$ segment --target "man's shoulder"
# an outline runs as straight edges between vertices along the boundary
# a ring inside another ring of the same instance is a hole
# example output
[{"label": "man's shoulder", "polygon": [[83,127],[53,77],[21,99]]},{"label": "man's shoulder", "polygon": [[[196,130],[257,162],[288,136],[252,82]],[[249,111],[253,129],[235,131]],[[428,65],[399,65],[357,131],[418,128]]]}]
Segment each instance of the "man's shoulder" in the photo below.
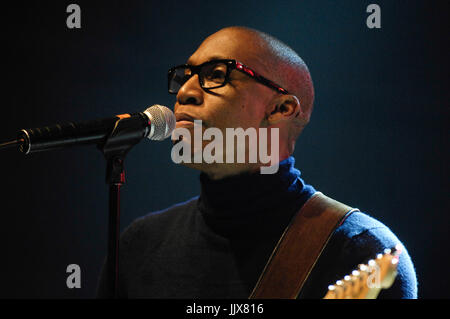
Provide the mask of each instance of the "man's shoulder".
[{"label": "man's shoulder", "polygon": [[146,224],[150,222],[162,222],[185,215],[185,212],[195,210],[197,205],[198,196],[194,197],[189,199],[185,201],[175,204],[164,209],[152,212],[149,213],[136,219],[134,223],[142,224]]},{"label": "man's shoulder", "polygon": [[[330,241],[331,248],[337,248],[350,258],[350,256],[359,256],[361,260],[373,258],[378,254],[383,252],[387,248],[392,248],[403,244],[397,236],[390,228],[380,221],[370,216],[366,212],[357,211],[348,216],[341,226],[337,228]],[[410,259],[408,253],[404,248],[404,258]]]},{"label": "man's shoulder", "polygon": [[363,251],[370,257],[373,257],[387,248],[392,248],[402,243],[395,233],[386,225],[380,221],[364,212],[356,211],[346,218],[342,225],[337,228],[333,236],[337,240],[341,242],[344,246],[343,248],[352,253],[354,250]]},{"label": "man's shoulder", "polygon": [[191,217],[196,208],[198,196],[196,196],[186,201],[175,204],[167,208],[149,213],[143,216],[137,218],[126,227],[121,236],[121,240],[125,244],[129,241],[139,239],[145,239],[143,238],[152,235],[157,236],[163,233],[168,233],[168,228],[181,223],[186,219]]},{"label": "man's shoulder", "polygon": [[365,235],[370,234],[374,235],[379,243],[387,245],[398,241],[398,239],[394,233],[390,229],[390,228],[378,220],[364,212],[359,211],[355,211],[347,217],[343,223],[336,230],[336,235],[339,236],[345,237],[349,239],[358,240],[358,238],[364,237]]},{"label": "man's shoulder", "polygon": [[321,298],[325,295],[327,286],[342,278],[363,263],[367,263],[369,259],[374,258],[378,253],[382,253],[385,248],[391,248],[399,244],[403,245],[403,250],[399,260],[397,278],[393,285],[390,289],[384,290],[380,293],[379,298],[399,299],[400,298],[417,298],[417,283],[415,271],[413,264],[408,252],[401,241],[398,238],[385,224],[363,212],[356,211],[352,213],[336,230],[333,234],[305,284],[301,294],[301,298]]},{"label": "man's shoulder", "polygon": [[409,254],[405,246],[391,229],[380,221],[363,212],[357,211],[348,216],[341,226],[337,228],[330,241],[329,246],[328,257],[336,256],[335,252],[339,252],[340,256],[335,260],[343,265],[346,272],[352,264],[356,268],[357,264],[365,262],[369,259],[374,258],[378,253],[382,253],[386,248],[392,248],[400,244],[403,247],[398,266],[398,273],[396,283],[392,289],[382,293],[379,297],[404,298],[417,298],[417,284],[415,270]]}]

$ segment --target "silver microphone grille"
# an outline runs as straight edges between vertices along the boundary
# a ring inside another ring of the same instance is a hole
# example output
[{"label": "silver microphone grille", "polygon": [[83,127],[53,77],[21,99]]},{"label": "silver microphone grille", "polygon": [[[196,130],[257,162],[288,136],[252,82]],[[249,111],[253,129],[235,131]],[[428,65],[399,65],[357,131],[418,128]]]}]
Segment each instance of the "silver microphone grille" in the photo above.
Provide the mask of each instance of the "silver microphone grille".
[{"label": "silver microphone grille", "polygon": [[146,136],[152,140],[156,140],[160,141],[165,139],[170,136],[176,125],[176,119],[174,113],[170,109],[165,106],[159,105],[153,105],[145,110],[143,113],[147,115],[151,123],[150,133]]}]

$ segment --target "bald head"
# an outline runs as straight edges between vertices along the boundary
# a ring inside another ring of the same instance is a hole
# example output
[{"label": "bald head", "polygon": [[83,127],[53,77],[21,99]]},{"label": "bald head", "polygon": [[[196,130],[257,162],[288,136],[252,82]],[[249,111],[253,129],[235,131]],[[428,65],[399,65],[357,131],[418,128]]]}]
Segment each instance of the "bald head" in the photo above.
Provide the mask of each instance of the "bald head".
[{"label": "bald head", "polygon": [[241,51],[246,51],[249,61],[242,61],[251,65],[264,76],[283,87],[300,100],[301,108],[303,113],[293,119],[290,124],[290,138],[295,140],[309,121],[313,109],[314,95],[314,88],[310,73],[307,66],[300,56],[291,48],[283,42],[268,34],[254,29],[238,26],[233,26],[222,29],[208,37],[204,43],[214,37],[219,37],[223,39],[228,39],[227,45],[240,46]]}]

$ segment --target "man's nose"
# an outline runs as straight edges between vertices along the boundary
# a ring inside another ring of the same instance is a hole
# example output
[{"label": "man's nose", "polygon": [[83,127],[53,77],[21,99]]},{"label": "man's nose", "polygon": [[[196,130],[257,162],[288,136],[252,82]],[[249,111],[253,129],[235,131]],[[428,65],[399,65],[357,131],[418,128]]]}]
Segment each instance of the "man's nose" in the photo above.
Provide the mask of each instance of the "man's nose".
[{"label": "man's nose", "polygon": [[203,103],[203,90],[200,85],[198,75],[194,74],[188,81],[186,81],[180,89],[177,95],[177,100],[179,104],[188,104],[199,105]]}]

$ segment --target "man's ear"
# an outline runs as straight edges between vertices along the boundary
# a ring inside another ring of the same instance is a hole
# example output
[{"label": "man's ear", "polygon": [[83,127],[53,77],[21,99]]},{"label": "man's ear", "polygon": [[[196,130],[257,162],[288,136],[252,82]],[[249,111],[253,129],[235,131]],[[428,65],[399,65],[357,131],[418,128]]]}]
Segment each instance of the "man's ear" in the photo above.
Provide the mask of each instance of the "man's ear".
[{"label": "man's ear", "polygon": [[268,110],[267,117],[267,121],[269,125],[273,125],[283,121],[291,120],[293,118],[301,116],[302,111],[300,102],[298,98],[294,95],[282,95],[275,99],[271,104]]}]

